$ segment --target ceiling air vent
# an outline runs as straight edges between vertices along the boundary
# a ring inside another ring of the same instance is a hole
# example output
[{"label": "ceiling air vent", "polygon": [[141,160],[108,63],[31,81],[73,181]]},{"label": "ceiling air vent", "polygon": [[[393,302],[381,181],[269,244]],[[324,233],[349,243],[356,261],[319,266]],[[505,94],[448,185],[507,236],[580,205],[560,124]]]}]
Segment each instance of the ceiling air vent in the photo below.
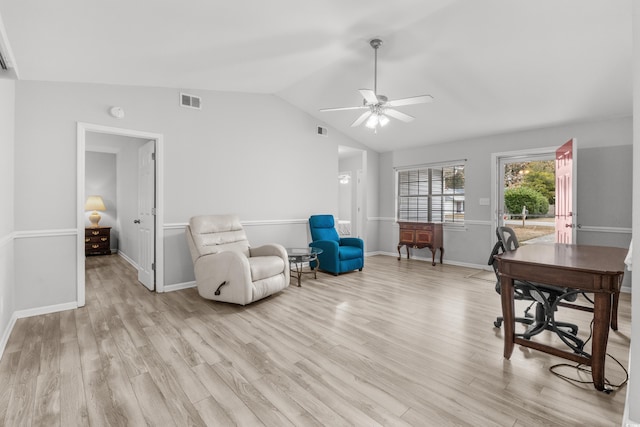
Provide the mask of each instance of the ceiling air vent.
[{"label": "ceiling air vent", "polygon": [[197,96],[184,93],[180,93],[180,105],[184,107],[197,109],[201,109],[201,98]]},{"label": "ceiling air vent", "polygon": [[326,137],[328,135],[326,127],[318,126],[317,127],[317,134],[321,136],[325,136]]}]

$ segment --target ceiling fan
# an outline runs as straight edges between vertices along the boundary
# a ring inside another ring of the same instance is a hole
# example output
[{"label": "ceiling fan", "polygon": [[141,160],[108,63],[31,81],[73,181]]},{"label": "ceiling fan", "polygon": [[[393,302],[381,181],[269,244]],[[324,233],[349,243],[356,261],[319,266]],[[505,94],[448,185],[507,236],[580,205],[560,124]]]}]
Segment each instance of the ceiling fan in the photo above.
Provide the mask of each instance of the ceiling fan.
[{"label": "ceiling fan", "polygon": [[423,95],[399,99],[390,101],[386,96],[377,94],[377,51],[383,42],[379,39],[372,39],[369,43],[374,50],[374,89],[360,89],[359,91],[363,97],[363,105],[354,107],[345,107],[320,109],[321,112],[331,111],[354,110],[363,109],[367,110],[352,123],[350,127],[356,127],[365,122],[366,127],[376,130],[378,126],[383,127],[389,123],[391,117],[404,122],[409,122],[415,119],[414,117],[394,109],[394,107],[425,103],[433,101],[433,97],[429,95]]}]

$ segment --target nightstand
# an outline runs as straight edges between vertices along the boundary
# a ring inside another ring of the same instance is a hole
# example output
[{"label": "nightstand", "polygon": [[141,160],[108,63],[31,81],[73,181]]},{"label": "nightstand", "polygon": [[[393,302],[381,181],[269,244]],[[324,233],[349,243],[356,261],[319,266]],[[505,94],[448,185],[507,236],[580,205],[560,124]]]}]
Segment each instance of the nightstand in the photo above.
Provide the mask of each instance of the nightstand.
[{"label": "nightstand", "polygon": [[110,243],[110,233],[111,227],[92,227],[88,228],[85,228],[85,255],[104,255],[111,254]]}]

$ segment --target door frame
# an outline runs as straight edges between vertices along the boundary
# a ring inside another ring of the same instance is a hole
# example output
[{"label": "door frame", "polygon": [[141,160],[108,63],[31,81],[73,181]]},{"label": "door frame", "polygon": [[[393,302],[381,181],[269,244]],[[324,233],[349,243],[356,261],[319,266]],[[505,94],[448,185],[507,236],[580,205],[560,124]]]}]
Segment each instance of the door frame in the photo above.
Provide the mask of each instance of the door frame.
[{"label": "door frame", "polygon": [[76,272],[77,278],[77,307],[84,307],[86,298],[85,291],[85,253],[84,249],[85,239],[84,231],[85,227],[84,193],[85,189],[85,167],[86,133],[90,132],[110,134],[122,136],[140,138],[150,140],[155,140],[156,150],[155,180],[156,202],[156,223],[155,248],[156,258],[155,262],[156,292],[164,292],[164,261],[163,234],[164,216],[163,149],[163,135],[155,133],[134,130],[81,122],[77,122],[77,200],[76,204],[77,220],[77,268]]},{"label": "door frame", "polygon": [[524,161],[532,156],[548,155],[554,160],[557,147],[542,147],[540,148],[533,148],[513,151],[493,153],[491,155],[491,205],[492,219],[491,221],[492,227],[489,231],[489,237],[490,246],[494,245],[495,237],[495,230],[499,225],[500,217],[499,213],[498,199],[500,192],[500,185],[502,181],[500,177],[503,173],[500,169],[500,164],[503,159],[512,158],[516,161],[521,158]]}]

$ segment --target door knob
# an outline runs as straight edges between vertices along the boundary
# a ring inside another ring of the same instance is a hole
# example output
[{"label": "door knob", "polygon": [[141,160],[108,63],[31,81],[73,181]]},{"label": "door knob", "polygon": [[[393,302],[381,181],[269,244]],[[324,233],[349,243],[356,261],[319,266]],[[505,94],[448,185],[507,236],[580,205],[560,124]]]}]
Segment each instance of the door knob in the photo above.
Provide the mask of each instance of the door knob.
[{"label": "door knob", "polygon": [[133,222],[136,224],[140,224],[140,219],[135,219]]}]

